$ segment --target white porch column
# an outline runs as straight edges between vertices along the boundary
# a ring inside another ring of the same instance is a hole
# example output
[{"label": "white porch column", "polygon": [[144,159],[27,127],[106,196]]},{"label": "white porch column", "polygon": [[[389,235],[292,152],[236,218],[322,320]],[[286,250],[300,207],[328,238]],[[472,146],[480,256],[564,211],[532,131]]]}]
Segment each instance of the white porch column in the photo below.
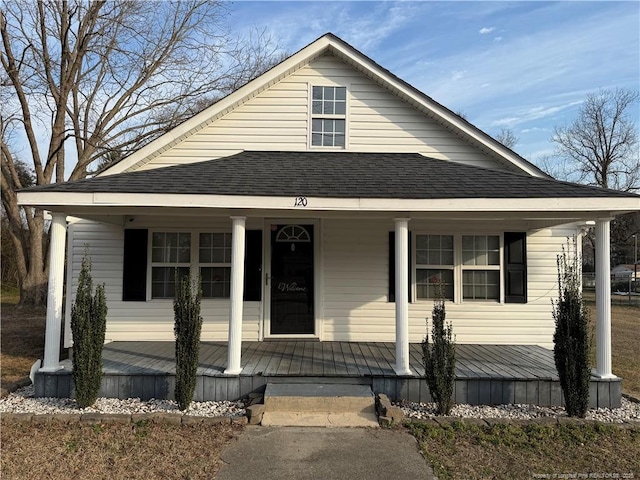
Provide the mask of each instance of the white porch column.
[{"label": "white porch column", "polygon": [[44,360],[40,372],[53,372],[63,368],[59,363],[61,334],[64,276],[66,230],[66,214],[53,213],[50,229],[49,262],[49,272],[47,302]]},{"label": "white porch column", "polygon": [[228,365],[224,373],[231,375],[237,375],[242,371],[241,362],[242,328],[244,281],[245,243],[245,229],[246,217],[242,216],[232,216],[232,253],[231,264],[230,297],[229,331],[228,342]]},{"label": "white porch column", "polygon": [[596,252],[595,250],[596,289],[596,375],[601,378],[613,378],[611,363],[611,295],[610,270],[610,219],[597,219],[595,230]]},{"label": "white porch column", "polygon": [[409,269],[408,264],[409,255],[408,248],[408,223],[410,219],[406,218],[395,218],[395,295],[396,317],[396,362],[395,371],[397,375],[412,375],[409,365],[409,355],[408,294]]}]

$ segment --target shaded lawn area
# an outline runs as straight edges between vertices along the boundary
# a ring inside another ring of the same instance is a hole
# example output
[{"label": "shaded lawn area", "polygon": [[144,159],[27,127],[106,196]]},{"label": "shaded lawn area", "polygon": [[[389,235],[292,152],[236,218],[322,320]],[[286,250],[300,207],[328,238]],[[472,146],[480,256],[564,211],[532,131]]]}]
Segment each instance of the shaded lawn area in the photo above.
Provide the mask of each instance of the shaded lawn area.
[{"label": "shaded lawn area", "polygon": [[214,478],[222,463],[219,457],[220,450],[241,432],[242,426],[228,423],[212,425],[177,425],[140,422],[133,424],[108,424],[100,425],[48,423],[42,425],[2,420],[0,436],[2,444],[1,469],[3,479],[26,479],[65,478],[88,479],[100,478],[129,479],[150,479],[155,478],[178,479],[207,479]]},{"label": "shaded lawn area", "polygon": [[0,364],[1,370],[0,385],[3,395],[11,384],[28,376],[32,365],[38,359],[43,357],[44,347],[45,311],[41,309],[26,309],[16,307],[17,297],[8,295],[3,290],[0,308],[1,329],[0,334]]},{"label": "shaded lawn area", "polygon": [[[441,480],[456,479],[520,479],[543,478],[637,478],[640,474],[640,426],[628,428],[602,424],[577,425],[573,424],[548,426],[535,424],[523,425],[509,425],[505,424],[484,427],[457,422],[445,427],[423,423],[411,423],[408,427],[418,441],[422,451],[433,467],[436,474]],[[604,475],[588,477],[589,474]],[[577,476],[562,476],[568,474]]]}]

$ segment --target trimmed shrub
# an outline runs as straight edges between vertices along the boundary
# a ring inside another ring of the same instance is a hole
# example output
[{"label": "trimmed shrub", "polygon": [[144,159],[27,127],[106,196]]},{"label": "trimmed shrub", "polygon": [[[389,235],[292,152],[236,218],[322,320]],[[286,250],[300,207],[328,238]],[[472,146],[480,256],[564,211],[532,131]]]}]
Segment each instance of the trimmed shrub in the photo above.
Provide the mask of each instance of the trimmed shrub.
[{"label": "trimmed shrub", "polygon": [[437,406],[438,415],[448,415],[453,407],[453,396],[455,381],[455,338],[453,338],[451,323],[445,324],[445,304],[444,299],[440,298],[435,303],[432,314],[433,320],[432,324],[431,343],[428,332],[422,343],[423,358],[426,380],[432,397]]},{"label": "trimmed shrub", "polygon": [[581,260],[577,253],[575,237],[572,241],[568,239],[566,249],[563,245],[562,253],[557,256],[558,284],[558,300],[552,301],[553,309],[553,316],[556,326],[554,336],[554,358],[565,400],[566,411],[569,416],[584,417],[589,406],[590,356],[590,347],[588,321],[588,311],[582,297],[580,281],[581,277]]},{"label": "trimmed shrub", "polygon": [[95,403],[101,385],[102,375],[102,351],[105,339],[107,309],[104,285],[98,285],[93,294],[93,283],[91,273],[91,262],[86,252],[83,258],[79,276],[77,294],[71,312],[71,328],[73,336],[73,369],[72,376],[75,387],[75,395],[78,406],[82,408],[89,407]]},{"label": "trimmed shrub", "polygon": [[196,374],[198,366],[202,319],[200,315],[200,305],[201,293],[199,288],[194,288],[190,275],[179,278],[176,272],[176,287],[174,301],[174,330],[176,341],[175,349],[176,365],[175,398],[181,411],[186,410],[189,406],[193,399],[196,383]]}]

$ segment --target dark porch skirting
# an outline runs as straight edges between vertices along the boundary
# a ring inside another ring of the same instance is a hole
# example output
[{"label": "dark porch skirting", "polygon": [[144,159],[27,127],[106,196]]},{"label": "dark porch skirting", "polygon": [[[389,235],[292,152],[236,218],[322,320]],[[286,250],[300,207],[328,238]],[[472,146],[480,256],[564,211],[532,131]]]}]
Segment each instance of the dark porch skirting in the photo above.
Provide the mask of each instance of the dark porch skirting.
[{"label": "dark porch skirting", "polygon": [[[424,377],[421,344],[411,344],[411,369],[417,374],[411,377],[397,376],[392,368],[395,362],[395,343],[359,342],[267,341],[263,342],[242,342],[242,373],[238,376],[224,376],[227,359],[227,342],[202,342],[195,400],[237,400],[253,392],[263,392],[267,383],[338,383],[370,385],[375,393],[386,393],[391,399],[427,402],[432,401]],[[455,402],[475,405],[522,403],[542,405],[563,405],[563,398],[551,351],[538,346],[457,344]],[[166,399],[173,399],[175,380],[174,342],[114,342],[105,345],[103,352],[104,374],[100,396],[120,398],[132,397]],[[73,395],[70,360],[64,360],[64,369],[54,373],[37,373],[35,380],[36,397],[69,397]],[[590,407],[619,407],[621,399],[621,379],[605,380],[592,377],[590,388]]]}]

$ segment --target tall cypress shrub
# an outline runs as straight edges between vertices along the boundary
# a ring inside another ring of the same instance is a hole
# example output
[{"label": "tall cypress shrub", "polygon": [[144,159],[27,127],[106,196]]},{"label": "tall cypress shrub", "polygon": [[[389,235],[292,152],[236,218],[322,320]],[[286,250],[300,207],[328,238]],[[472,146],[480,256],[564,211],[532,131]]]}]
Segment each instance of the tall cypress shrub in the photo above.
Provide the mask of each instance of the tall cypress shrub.
[{"label": "tall cypress shrub", "polygon": [[557,256],[558,284],[558,300],[552,301],[553,309],[553,317],[555,321],[554,346],[554,358],[565,400],[566,411],[569,416],[584,417],[589,405],[590,365],[589,361],[590,347],[588,325],[588,311],[582,297],[581,288],[581,260],[577,252],[576,239],[566,241],[568,246],[562,248],[562,253]]},{"label": "tall cypress shrub", "polygon": [[193,399],[196,383],[196,374],[198,366],[202,319],[200,311],[201,290],[193,287],[190,274],[180,279],[176,271],[176,287],[174,301],[174,330],[176,341],[175,349],[176,367],[175,398],[181,411],[186,410],[189,406]]},{"label": "tall cypress shrub", "polygon": [[453,407],[453,395],[455,383],[455,340],[453,336],[451,323],[445,323],[446,312],[444,298],[438,298],[435,303],[432,314],[433,320],[432,324],[431,343],[428,332],[422,343],[423,357],[426,381],[433,399],[437,407],[438,415],[448,415]]},{"label": "tall cypress shrub", "polygon": [[86,252],[83,258],[79,276],[77,294],[71,312],[71,328],[73,336],[73,369],[72,376],[75,387],[75,395],[78,406],[82,408],[89,407],[95,403],[101,385],[102,375],[102,351],[105,339],[107,309],[104,285],[97,285],[94,294],[91,272],[91,261]]}]

